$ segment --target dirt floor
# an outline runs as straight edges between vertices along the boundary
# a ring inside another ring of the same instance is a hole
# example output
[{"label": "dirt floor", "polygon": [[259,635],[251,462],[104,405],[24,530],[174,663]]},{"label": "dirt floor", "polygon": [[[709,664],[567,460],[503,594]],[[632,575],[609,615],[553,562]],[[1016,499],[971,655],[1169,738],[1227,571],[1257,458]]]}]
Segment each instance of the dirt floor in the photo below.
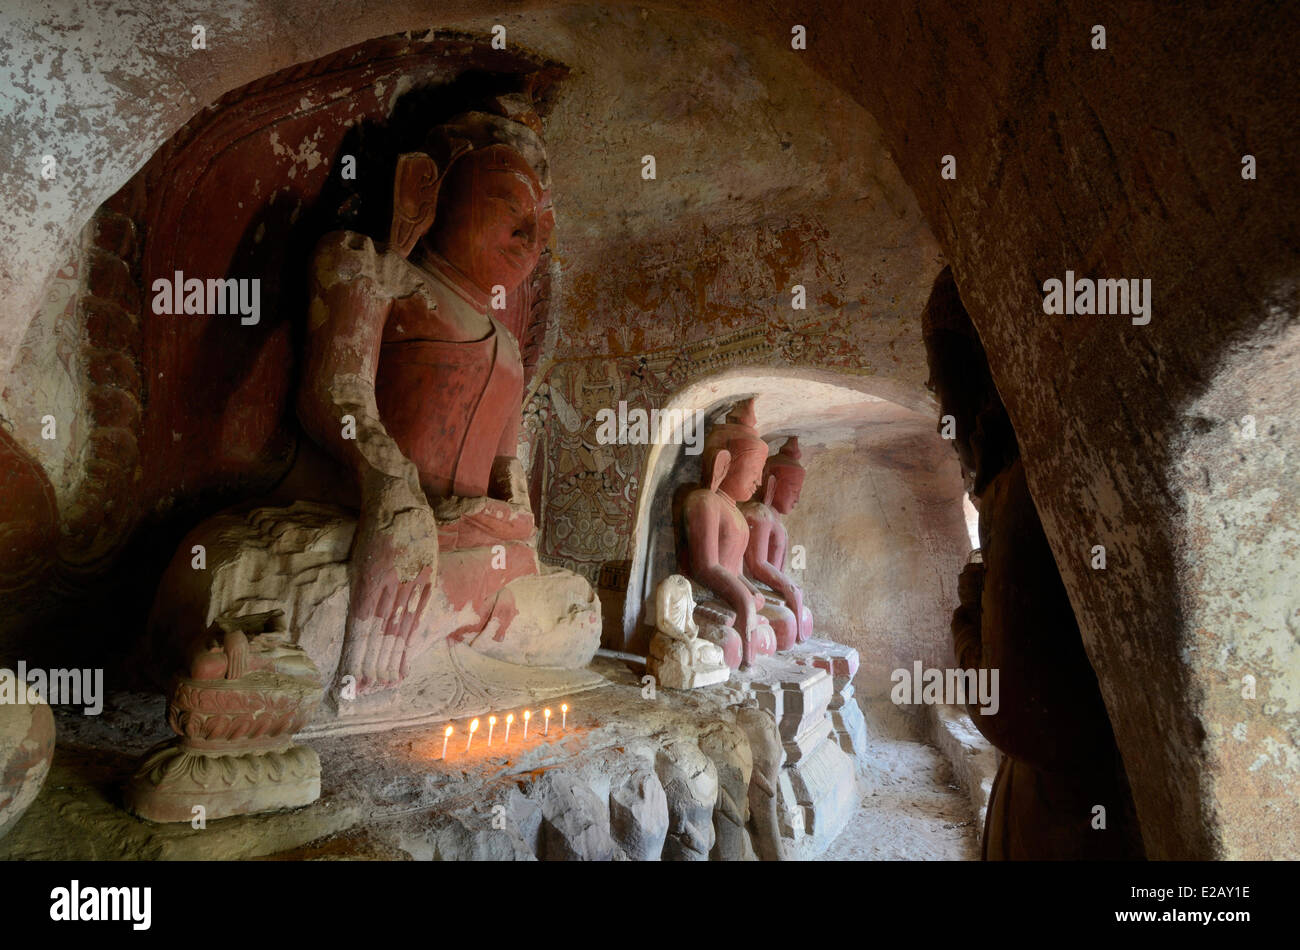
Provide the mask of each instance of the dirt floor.
[{"label": "dirt floor", "polygon": [[865,780],[868,791],[846,828],[819,860],[830,861],[909,860],[978,860],[980,848],[979,831],[969,796],[953,779],[951,767],[938,750],[926,743],[872,735],[869,772]]}]

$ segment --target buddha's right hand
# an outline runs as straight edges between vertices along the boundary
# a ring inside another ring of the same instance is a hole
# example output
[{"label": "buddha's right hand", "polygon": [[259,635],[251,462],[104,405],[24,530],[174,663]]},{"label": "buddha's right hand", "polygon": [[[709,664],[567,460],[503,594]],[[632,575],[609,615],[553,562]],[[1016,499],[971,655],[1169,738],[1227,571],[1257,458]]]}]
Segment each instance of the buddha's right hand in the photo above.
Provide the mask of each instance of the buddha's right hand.
[{"label": "buddha's right hand", "polygon": [[757,611],[752,602],[739,611],[738,610],[736,621],[742,639],[742,653],[741,670],[748,670],[753,663],[755,652],[754,641],[757,631]]},{"label": "buddha's right hand", "polygon": [[363,503],[349,563],[351,595],[340,679],[352,675],[359,694],[396,686],[405,672],[408,647],[419,632],[431,598],[436,577],[438,542],[436,521],[428,503],[411,478],[398,478],[371,470],[362,479]]}]

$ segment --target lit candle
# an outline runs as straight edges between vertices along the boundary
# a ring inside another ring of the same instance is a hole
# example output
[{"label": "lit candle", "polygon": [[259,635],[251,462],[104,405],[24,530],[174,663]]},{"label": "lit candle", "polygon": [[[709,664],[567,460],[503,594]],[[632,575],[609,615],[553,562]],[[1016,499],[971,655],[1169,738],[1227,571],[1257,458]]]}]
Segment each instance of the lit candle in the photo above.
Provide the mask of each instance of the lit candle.
[{"label": "lit candle", "polygon": [[531,714],[530,710],[524,710],[524,724],[523,739],[526,740]]},{"label": "lit candle", "polygon": [[561,708],[562,714],[562,728],[567,728],[567,712],[568,708],[567,704],[562,704]]},{"label": "lit candle", "polygon": [[479,720],[475,717],[471,722],[467,739],[466,752],[469,752],[472,742],[473,736],[479,725]]},{"label": "lit candle", "polygon": [[442,751],[442,758],[445,759],[447,752],[447,745],[450,737],[453,731],[453,727],[449,724],[444,731],[444,743]]},{"label": "lit candle", "polygon": [[494,727],[497,720],[494,715],[489,717],[489,732],[487,740],[488,747],[490,748],[492,740]]},{"label": "lit candle", "polygon": [[545,724],[544,729],[544,735],[549,736],[549,720],[552,714],[550,709],[546,708],[544,711]]},{"label": "lit candle", "polygon": [[506,730],[505,741],[508,745],[510,730],[511,726],[514,720],[514,715],[511,713],[506,716]]}]

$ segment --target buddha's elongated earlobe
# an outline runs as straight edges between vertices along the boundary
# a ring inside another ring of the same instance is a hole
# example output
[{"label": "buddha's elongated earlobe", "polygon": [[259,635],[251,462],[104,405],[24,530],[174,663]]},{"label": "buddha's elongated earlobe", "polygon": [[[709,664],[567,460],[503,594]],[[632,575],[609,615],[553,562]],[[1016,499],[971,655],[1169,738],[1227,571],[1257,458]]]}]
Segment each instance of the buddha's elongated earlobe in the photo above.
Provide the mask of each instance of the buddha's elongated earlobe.
[{"label": "buddha's elongated earlobe", "polygon": [[438,166],[430,156],[421,152],[401,154],[398,159],[394,180],[393,215],[390,227],[389,249],[405,258],[419,239],[430,228],[436,213],[439,183]]},{"label": "buddha's elongated earlobe", "polygon": [[731,459],[731,453],[725,449],[717,451],[713,461],[710,483],[710,491],[717,492],[730,467]]}]

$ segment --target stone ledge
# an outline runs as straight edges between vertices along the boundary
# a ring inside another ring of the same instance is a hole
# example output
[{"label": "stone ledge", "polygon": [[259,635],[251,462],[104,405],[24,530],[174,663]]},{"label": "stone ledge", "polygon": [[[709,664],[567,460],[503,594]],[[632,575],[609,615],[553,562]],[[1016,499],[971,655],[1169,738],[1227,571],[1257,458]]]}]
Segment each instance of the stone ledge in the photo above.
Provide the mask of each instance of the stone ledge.
[{"label": "stone ledge", "polygon": [[[0,859],[234,859],[327,856],[332,859],[408,856],[417,860],[753,860],[755,828],[747,799],[753,773],[753,747],[735,712],[745,693],[725,683],[687,692],[658,690],[652,700],[642,693],[640,673],[622,662],[601,658],[592,666],[607,679],[607,687],[570,696],[567,730],[552,716],[550,735],[541,735],[537,705],[526,743],[517,713],[509,748],[502,743],[501,709],[490,754],[482,726],[466,755],[464,721],[457,720],[446,760],[442,759],[443,724],[304,740],[321,758],[321,800],[294,810],[208,821],[205,829],[140,821],[124,811],[117,791],[134,768],[137,754],[160,737],[155,697],[111,695],[103,717],[77,717],[64,729],[51,776],[31,808],[0,846]],[[822,766],[789,785],[789,801],[810,833],[785,849],[787,857],[814,858],[828,846],[859,797],[849,759],[834,741],[825,741],[813,753]],[[554,709],[563,697],[546,701]]]},{"label": "stone ledge", "polygon": [[925,706],[929,723],[931,740],[951,765],[955,779],[969,795],[975,814],[979,834],[982,839],[987,804],[1000,759],[999,751],[979,733],[964,710],[948,705]]}]

